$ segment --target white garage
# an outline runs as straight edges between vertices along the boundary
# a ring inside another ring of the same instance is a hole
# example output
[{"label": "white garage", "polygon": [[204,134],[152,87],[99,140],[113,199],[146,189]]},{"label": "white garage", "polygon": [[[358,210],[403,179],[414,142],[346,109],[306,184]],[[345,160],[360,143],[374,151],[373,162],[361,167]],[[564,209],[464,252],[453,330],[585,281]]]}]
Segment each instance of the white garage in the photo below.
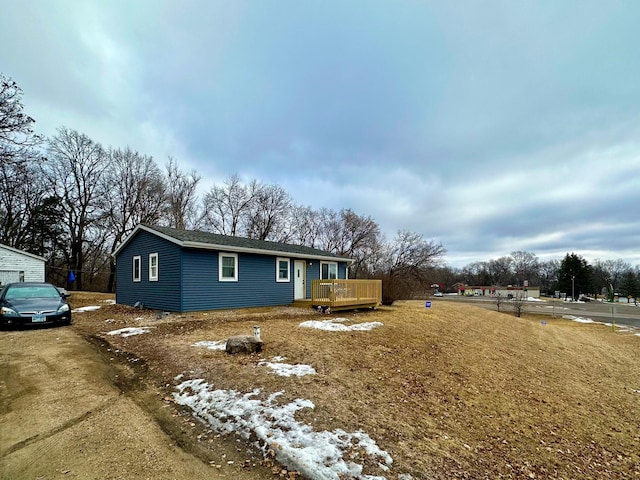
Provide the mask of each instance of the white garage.
[{"label": "white garage", "polygon": [[43,282],[45,279],[45,259],[39,256],[7,246],[0,243],[0,285],[15,282]]}]

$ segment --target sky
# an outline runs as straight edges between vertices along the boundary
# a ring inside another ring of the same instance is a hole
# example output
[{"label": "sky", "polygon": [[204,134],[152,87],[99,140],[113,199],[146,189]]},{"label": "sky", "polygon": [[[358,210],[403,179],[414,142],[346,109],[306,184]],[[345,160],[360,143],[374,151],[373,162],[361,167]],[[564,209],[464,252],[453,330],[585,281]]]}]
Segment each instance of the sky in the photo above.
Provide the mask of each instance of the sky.
[{"label": "sky", "polygon": [[444,260],[454,268],[523,251],[535,253],[540,260],[560,259],[573,251],[590,261],[622,259],[635,266],[640,264],[640,41],[640,1],[590,0],[483,1],[320,1],[304,0],[242,1],[0,0],[0,72],[16,81],[23,90],[25,112],[36,120],[35,131],[50,137],[62,126],[79,131],[108,147],[132,149],[153,157],[161,167],[173,156],[183,171],[195,170],[202,177],[201,194],[235,174],[245,181],[257,180],[283,187],[297,204],[338,210],[346,208],[375,220],[389,240],[400,230],[408,230],[440,243],[448,250]]}]

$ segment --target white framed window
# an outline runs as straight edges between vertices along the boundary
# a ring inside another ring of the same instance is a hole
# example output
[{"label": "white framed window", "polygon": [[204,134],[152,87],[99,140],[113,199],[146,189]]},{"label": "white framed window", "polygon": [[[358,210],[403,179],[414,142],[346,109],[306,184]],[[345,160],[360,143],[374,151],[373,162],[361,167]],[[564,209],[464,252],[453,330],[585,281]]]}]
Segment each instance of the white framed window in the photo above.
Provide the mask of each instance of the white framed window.
[{"label": "white framed window", "polygon": [[224,253],[220,252],[219,255],[219,281],[224,282],[234,282],[238,281],[238,258],[237,254],[231,253]]},{"label": "white framed window", "polygon": [[290,282],[290,258],[285,258],[277,257],[276,260],[276,282]]},{"label": "white framed window", "polygon": [[149,281],[158,281],[159,274],[158,257],[158,253],[150,253],[149,256]]},{"label": "white framed window", "polygon": [[337,262],[320,262],[320,279],[337,279],[338,275],[337,276],[338,270],[338,266]]},{"label": "white framed window", "polygon": [[140,282],[141,280],[141,257],[139,256],[134,256],[133,259],[133,282]]}]

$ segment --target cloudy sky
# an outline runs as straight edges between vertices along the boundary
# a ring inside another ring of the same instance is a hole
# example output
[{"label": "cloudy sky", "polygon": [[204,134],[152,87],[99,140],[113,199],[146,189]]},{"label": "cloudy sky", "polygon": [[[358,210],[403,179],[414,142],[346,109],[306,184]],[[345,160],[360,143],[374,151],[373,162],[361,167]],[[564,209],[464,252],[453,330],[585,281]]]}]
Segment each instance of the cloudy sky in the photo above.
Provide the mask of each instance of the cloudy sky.
[{"label": "cloudy sky", "polygon": [[589,260],[621,258],[636,266],[640,259],[640,2],[607,0],[465,1],[355,1],[267,0],[137,1],[0,0],[0,70],[23,88],[25,111],[36,119],[37,132],[51,136],[61,125],[83,132],[104,145],[131,148],[154,157],[162,167],[171,155],[183,170],[198,170],[205,190],[233,174],[283,186],[299,204],[337,209],[346,208],[375,219],[389,238],[400,228],[418,232],[445,245],[449,265],[460,266],[526,249],[545,261],[574,251]]}]

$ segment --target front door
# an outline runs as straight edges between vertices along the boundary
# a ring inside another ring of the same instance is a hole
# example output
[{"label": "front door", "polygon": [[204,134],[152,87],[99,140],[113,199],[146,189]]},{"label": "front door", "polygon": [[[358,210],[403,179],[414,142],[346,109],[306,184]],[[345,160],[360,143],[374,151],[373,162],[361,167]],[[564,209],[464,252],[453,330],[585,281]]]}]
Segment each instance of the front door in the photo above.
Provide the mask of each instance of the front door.
[{"label": "front door", "polygon": [[305,289],[306,285],[305,278],[305,266],[306,262],[299,260],[295,260],[294,265],[294,299],[306,299],[306,293]]}]

